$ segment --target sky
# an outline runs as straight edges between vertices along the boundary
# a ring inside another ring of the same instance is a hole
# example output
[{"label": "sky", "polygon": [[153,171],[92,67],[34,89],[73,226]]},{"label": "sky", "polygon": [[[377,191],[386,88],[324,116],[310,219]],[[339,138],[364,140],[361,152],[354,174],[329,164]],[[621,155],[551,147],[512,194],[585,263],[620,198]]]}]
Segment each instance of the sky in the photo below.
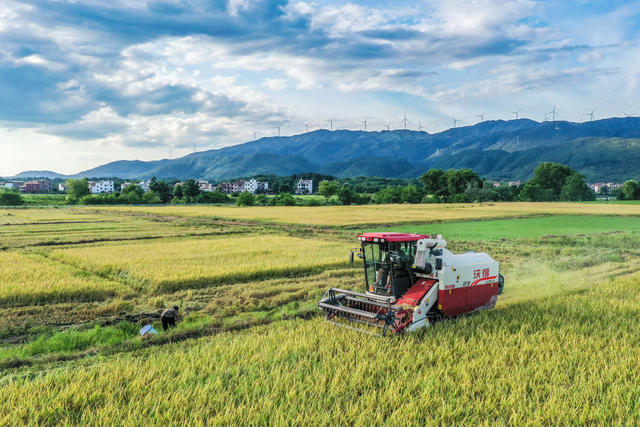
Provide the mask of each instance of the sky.
[{"label": "sky", "polygon": [[237,144],[267,136],[291,135],[322,128],[349,129],[375,130],[403,128],[405,115],[407,128],[436,133],[452,126],[455,117],[458,126],[472,125],[480,120],[512,119],[517,115],[540,121],[556,106],[558,120],[584,121],[595,108],[594,118],[640,114],[640,1],[533,1],[529,0],[329,1],[193,0],[135,1],[113,0],[1,0],[0,5],[0,176],[9,176],[24,170],[50,170],[71,174],[115,160],[176,158],[191,152]]}]

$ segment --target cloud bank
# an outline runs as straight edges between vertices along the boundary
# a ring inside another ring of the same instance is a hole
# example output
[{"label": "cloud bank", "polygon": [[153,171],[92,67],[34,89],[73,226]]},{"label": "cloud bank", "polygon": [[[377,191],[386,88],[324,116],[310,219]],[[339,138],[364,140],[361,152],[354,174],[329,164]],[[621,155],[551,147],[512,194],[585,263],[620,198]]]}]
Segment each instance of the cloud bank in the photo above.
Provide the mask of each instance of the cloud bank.
[{"label": "cloud bank", "polygon": [[[640,71],[638,33],[640,2],[607,2],[507,0],[388,2],[217,0],[113,1],[109,3],[95,0],[23,1],[5,0],[0,7],[0,136],[0,175],[8,175],[23,169],[48,168],[72,173],[117,158],[159,158],[188,152],[192,147],[215,148],[275,134],[279,126],[283,135],[326,126],[326,119],[334,118],[336,128],[359,129],[364,118],[368,118],[368,130],[399,126],[406,112],[411,127],[437,131],[449,127],[453,116],[471,125],[476,114],[486,111],[486,119],[510,118],[510,111],[522,110],[521,115],[540,120],[556,103],[562,119],[579,121],[597,105],[599,115],[635,113]],[[37,161],[25,155],[21,144],[47,154]]]}]

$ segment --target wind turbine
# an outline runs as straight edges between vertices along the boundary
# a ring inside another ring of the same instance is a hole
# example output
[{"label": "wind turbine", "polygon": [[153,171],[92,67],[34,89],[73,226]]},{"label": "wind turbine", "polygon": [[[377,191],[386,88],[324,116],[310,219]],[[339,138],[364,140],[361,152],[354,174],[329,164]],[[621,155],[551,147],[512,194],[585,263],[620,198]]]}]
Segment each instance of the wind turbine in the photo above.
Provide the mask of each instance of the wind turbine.
[{"label": "wind turbine", "polygon": [[365,119],[362,121],[360,122],[363,123],[364,127],[364,130],[366,133],[367,129],[367,123],[368,119],[369,118]]},{"label": "wind turbine", "polygon": [[586,116],[590,116],[590,121],[593,121],[594,119],[594,114],[596,110],[596,108],[595,108],[589,113],[583,114]]},{"label": "wind turbine", "polygon": [[279,126],[276,127],[277,131],[277,136],[280,137],[280,133],[281,127]]},{"label": "wind turbine", "polygon": [[515,117],[516,121],[519,117],[519,112],[523,109],[518,109],[518,110],[511,113],[515,115]]},{"label": "wind turbine", "polygon": [[483,112],[483,113],[479,115],[476,115],[474,116],[480,118],[480,122],[483,122],[484,121],[484,117],[486,112]]},{"label": "wind turbine", "polygon": [[455,128],[457,127],[457,123],[461,121],[459,120],[457,120],[454,116],[453,119],[453,127]]},{"label": "wind turbine", "polygon": [[306,127],[306,133],[310,132],[309,131],[309,123],[307,122],[304,123]]},{"label": "wind turbine", "polygon": [[552,120],[555,121],[556,119],[557,112],[556,109],[556,105],[554,105],[553,110],[547,114],[551,114],[553,118]]},{"label": "wind turbine", "polygon": [[333,124],[335,120],[336,119],[327,119],[329,120],[325,120],[330,123],[330,131],[334,130],[333,129]]},{"label": "wind turbine", "polygon": [[253,130],[253,139],[256,140],[257,139],[256,134],[255,130],[254,132]]},{"label": "wind turbine", "polygon": [[421,122],[419,119],[419,130],[421,133],[422,129]]},{"label": "wind turbine", "polygon": [[407,125],[408,119],[406,117],[406,112],[404,115],[404,119],[400,121],[404,123],[404,127],[405,131],[407,129]]},{"label": "wind turbine", "polygon": [[388,132],[389,130],[390,132],[390,123],[387,122],[385,126],[386,126]]}]

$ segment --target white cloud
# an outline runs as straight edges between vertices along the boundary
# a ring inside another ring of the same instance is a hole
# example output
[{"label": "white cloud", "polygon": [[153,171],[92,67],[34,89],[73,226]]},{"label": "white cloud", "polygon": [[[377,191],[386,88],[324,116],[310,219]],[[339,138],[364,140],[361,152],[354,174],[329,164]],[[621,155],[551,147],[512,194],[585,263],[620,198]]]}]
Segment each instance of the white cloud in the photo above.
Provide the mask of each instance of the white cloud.
[{"label": "white cloud", "polygon": [[279,91],[283,90],[287,88],[287,83],[286,79],[268,79],[264,81],[263,86],[264,86],[272,90]]}]

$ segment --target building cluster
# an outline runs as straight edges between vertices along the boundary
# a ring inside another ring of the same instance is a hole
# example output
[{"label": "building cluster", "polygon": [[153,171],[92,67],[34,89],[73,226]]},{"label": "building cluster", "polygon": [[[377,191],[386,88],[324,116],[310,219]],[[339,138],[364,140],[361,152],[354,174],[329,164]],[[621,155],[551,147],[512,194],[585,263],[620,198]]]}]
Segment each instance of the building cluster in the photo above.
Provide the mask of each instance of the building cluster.
[{"label": "building cluster", "polygon": [[126,181],[121,184],[121,191],[124,191],[125,188],[131,185],[136,185],[140,187],[144,192],[148,192],[150,188],[149,187],[151,183],[150,179],[145,181],[133,182]]},{"label": "building cluster", "polygon": [[[509,181],[505,184],[510,187],[522,185],[520,180],[515,180],[513,181]],[[504,184],[499,181],[487,180],[486,182],[490,184],[495,188],[495,187],[499,187],[503,185]]]},{"label": "building cluster", "polygon": [[260,192],[267,192],[269,188],[268,182],[257,181],[256,179],[251,179],[247,180],[241,180],[225,182],[219,183],[213,188],[225,194],[229,194],[242,192],[247,191],[253,194]]},{"label": "building cluster", "polygon": [[49,180],[31,180],[24,182],[19,181],[5,182],[0,182],[0,188],[6,190],[14,190],[18,189],[21,193],[46,193],[52,191],[52,182]]},{"label": "building cluster", "polygon": [[623,184],[617,183],[613,183],[611,182],[607,183],[601,182],[597,182],[599,183],[591,183],[587,184],[589,188],[593,190],[596,193],[609,193],[617,189],[621,188]]}]

